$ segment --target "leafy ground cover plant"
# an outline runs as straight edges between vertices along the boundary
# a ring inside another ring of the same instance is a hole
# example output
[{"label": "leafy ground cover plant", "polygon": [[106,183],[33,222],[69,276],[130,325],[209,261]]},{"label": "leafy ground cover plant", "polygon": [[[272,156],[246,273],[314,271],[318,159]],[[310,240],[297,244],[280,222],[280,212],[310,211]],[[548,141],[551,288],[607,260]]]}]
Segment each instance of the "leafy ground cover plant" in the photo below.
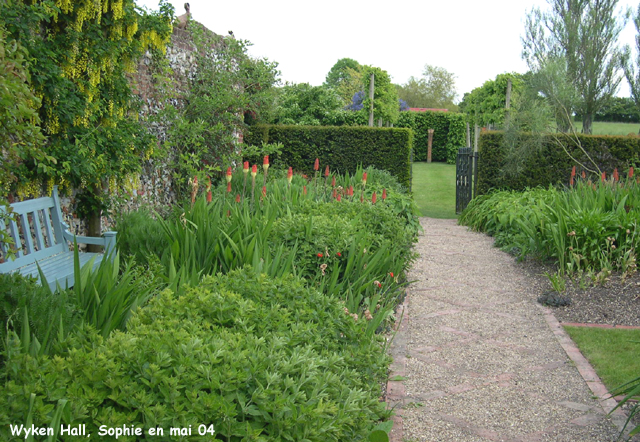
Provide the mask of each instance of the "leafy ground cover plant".
[{"label": "leafy ground cover plant", "polygon": [[[9,423],[30,421],[37,426],[47,426],[54,417],[54,407],[62,408],[60,415],[63,424],[86,424],[88,433],[97,434],[100,426],[120,427],[124,425],[145,428],[197,427],[203,423],[214,425],[216,439],[230,441],[248,440],[265,441],[299,440],[324,441],[365,440],[377,421],[388,416],[384,404],[379,402],[379,383],[386,375],[387,358],[377,336],[364,336],[368,320],[347,314],[339,300],[307,287],[303,281],[290,275],[275,279],[244,268],[225,275],[205,277],[199,285],[187,289],[180,298],[167,291],[151,300],[146,308],[138,310],[130,320],[126,332],[115,331],[106,339],[90,329],[72,343],[73,350],[62,357],[35,359],[17,350],[17,339],[10,340],[4,392],[0,397],[0,435],[9,440]],[[147,434],[125,438],[120,440],[156,440]],[[211,436],[191,436],[188,440],[211,440]]]},{"label": "leafy ground cover plant", "polygon": [[595,183],[580,178],[573,186],[562,189],[533,189],[522,192],[498,191],[476,198],[460,217],[459,222],[479,231],[483,231],[496,237],[496,245],[521,257],[529,256],[557,261],[560,276],[567,274],[573,277],[587,278],[593,282],[603,282],[614,270],[626,275],[636,272],[636,253],[640,240],[637,223],[640,218],[640,186],[632,177],[624,181],[604,178]]}]

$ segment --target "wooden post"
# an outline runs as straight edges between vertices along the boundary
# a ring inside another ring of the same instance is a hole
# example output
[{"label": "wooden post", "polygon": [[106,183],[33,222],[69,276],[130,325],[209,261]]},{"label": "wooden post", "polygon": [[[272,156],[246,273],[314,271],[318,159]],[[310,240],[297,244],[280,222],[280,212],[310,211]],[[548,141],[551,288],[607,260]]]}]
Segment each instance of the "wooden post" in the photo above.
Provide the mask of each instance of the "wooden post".
[{"label": "wooden post", "polygon": [[428,129],[428,147],[427,158],[427,162],[430,163],[432,162],[432,143],[433,139],[434,129]]},{"label": "wooden post", "polygon": [[505,124],[505,129],[508,128],[509,124],[510,116],[510,100],[511,98],[512,82],[510,77],[508,80],[506,92],[505,110],[506,109],[505,115],[505,119],[504,126]]},{"label": "wooden post", "polygon": [[373,128],[374,120],[374,102],[373,104],[374,96],[374,76],[373,72],[370,76],[370,86],[369,90],[370,106],[369,120],[368,125]]},{"label": "wooden post", "polygon": [[470,125],[467,121],[466,126],[466,147],[471,147],[470,134]]},{"label": "wooden post", "polygon": [[475,130],[474,137],[474,152],[478,152],[478,142],[479,132],[479,128],[477,124],[475,124],[474,132]]}]

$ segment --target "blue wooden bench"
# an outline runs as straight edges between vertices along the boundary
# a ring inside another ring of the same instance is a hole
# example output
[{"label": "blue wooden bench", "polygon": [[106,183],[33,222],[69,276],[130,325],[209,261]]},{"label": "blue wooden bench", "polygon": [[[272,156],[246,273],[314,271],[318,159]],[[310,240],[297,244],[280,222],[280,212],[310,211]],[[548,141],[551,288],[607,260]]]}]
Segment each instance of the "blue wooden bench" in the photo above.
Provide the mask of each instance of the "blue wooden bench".
[{"label": "blue wooden bench", "polygon": [[[10,245],[0,242],[0,246],[5,262],[0,263],[0,273],[18,272],[26,276],[32,276],[40,279],[38,265],[45,276],[46,282],[53,291],[59,283],[62,288],[74,286],[74,252],[69,249],[74,240],[79,244],[90,244],[103,246],[106,253],[78,253],[81,267],[95,257],[94,268],[102,261],[106,254],[115,249],[116,241],[116,232],[105,232],[101,238],[77,236],[70,232],[67,224],[63,222],[57,186],[54,186],[51,197],[44,197],[10,204],[15,217],[6,225],[2,217],[0,217],[0,228],[8,233],[14,244]],[[7,258],[8,246],[15,250],[15,259]],[[0,206],[0,214],[6,214],[8,208]]]}]

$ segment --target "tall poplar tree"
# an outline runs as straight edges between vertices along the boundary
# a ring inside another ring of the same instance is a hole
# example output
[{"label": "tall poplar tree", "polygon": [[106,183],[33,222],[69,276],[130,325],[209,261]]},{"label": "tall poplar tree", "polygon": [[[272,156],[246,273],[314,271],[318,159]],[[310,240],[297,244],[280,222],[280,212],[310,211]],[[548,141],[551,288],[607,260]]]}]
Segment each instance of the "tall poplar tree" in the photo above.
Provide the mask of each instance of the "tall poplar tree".
[{"label": "tall poplar tree", "polygon": [[[591,133],[595,113],[616,93],[622,77],[619,69],[622,53],[617,44],[618,37],[628,17],[628,13],[616,14],[618,0],[548,0],[550,11],[542,11],[538,8],[533,8],[526,18],[525,35],[522,39],[523,47],[523,56],[534,73],[544,69],[549,65],[549,59],[555,64],[560,60],[563,64],[567,79],[575,88],[579,97],[574,109],[569,109],[564,102],[567,112],[578,111],[583,117],[583,133]],[[552,94],[554,88],[550,88],[542,93]]]}]

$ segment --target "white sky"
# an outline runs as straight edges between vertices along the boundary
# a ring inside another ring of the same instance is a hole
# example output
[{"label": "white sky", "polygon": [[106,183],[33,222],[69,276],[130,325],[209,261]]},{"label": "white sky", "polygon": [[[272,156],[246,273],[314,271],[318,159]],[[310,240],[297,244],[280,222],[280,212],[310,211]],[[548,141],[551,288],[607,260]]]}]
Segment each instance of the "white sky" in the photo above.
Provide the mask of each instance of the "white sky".
[{"label": "white sky", "polygon": [[[397,0],[391,3],[359,0],[326,0],[322,2],[305,2],[290,0],[250,0],[221,2],[209,0],[189,0],[192,17],[214,32],[225,35],[231,29],[236,37],[253,43],[249,53],[255,57],[265,57],[278,63],[282,81],[320,85],[333,65],[341,58],[346,57],[387,70],[396,84],[405,83],[411,76],[420,77],[425,64],[440,66],[455,74],[458,100],[466,93],[503,72],[526,72],[527,68],[521,57],[521,41],[526,13],[534,6],[546,7],[545,0],[491,0],[482,2],[477,0]],[[630,20],[621,38],[621,43],[634,46],[635,28]],[[136,3],[155,10],[158,4],[157,0],[136,0]],[[171,0],[178,16],[185,12],[183,0]],[[637,8],[637,0],[620,0],[619,5]],[[623,80],[619,96],[628,96],[628,88]]]}]

